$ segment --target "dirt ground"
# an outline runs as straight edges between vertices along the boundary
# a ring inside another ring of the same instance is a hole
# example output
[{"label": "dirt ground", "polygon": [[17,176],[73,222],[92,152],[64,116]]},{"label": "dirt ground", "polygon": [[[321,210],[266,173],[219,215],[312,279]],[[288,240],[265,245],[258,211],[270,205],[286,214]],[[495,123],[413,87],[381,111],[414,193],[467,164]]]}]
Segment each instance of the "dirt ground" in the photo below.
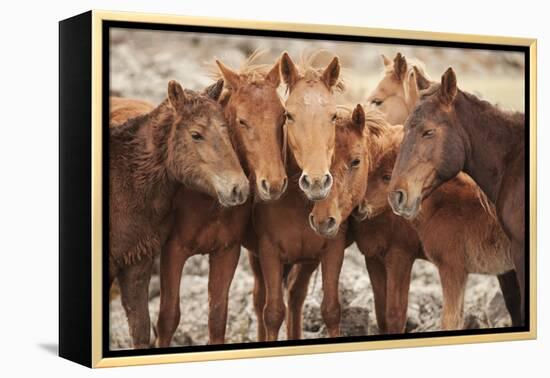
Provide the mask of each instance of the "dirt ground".
[{"label": "dirt ground", "polygon": [[[258,48],[267,49],[261,63],[274,63],[281,52],[286,50],[297,60],[302,51],[321,48],[337,54],[341,59],[348,90],[338,98],[341,103],[363,102],[381,76],[380,53],[393,57],[398,50],[408,57],[414,57],[425,62],[428,73],[436,80],[449,65],[456,70],[460,87],[508,109],[523,111],[524,67],[523,56],[516,53],[458,49],[296,40],[279,38],[248,38],[186,33],[121,30],[111,30],[111,93],[125,97],[145,99],[157,103],[164,99],[168,81],[174,78],[190,89],[202,89],[212,82],[208,72],[215,56],[236,69],[246,56]],[[340,283],[341,300],[343,309],[342,330],[344,335],[377,334],[373,295],[363,257],[353,244],[346,252]],[[195,256],[186,263],[181,284],[181,320],[172,345],[198,345],[207,343],[207,292],[208,256]],[[438,272],[430,262],[418,261],[414,265],[409,296],[407,331],[412,332],[439,330],[442,305],[442,297]],[[465,328],[508,327],[511,323],[495,276],[470,275],[465,298]],[[244,250],[231,287],[230,295],[227,342],[233,343],[255,341],[257,324],[252,303],[253,280]],[[322,295],[319,271],[310,285],[304,313],[305,338],[318,338],[328,336],[319,311]],[[112,349],[129,348],[131,344],[125,315],[118,297],[110,304],[110,345]],[[154,275],[151,282],[149,307],[153,323],[157,320],[159,304],[159,277]],[[282,330],[279,339],[286,338]]]}]

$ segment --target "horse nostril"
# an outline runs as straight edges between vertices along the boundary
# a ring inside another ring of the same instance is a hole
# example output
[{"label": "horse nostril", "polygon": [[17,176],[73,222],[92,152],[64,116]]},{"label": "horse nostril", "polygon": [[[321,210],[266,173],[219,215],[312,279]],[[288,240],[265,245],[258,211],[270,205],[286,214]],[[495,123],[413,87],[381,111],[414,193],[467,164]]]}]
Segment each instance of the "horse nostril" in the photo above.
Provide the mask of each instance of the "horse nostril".
[{"label": "horse nostril", "polygon": [[310,213],[309,218],[309,222],[311,227],[315,229],[316,228],[315,225],[314,218],[313,214]]},{"label": "horse nostril", "polygon": [[322,185],[324,189],[325,189],[329,188],[332,184],[332,178],[331,174],[325,174],[324,178],[323,176],[323,181]]},{"label": "horse nostril", "polygon": [[269,193],[269,185],[266,179],[261,179],[260,185],[261,183],[261,188],[267,193]]},{"label": "horse nostril", "polygon": [[336,224],[336,219],[332,216],[328,218],[327,223],[327,229],[330,230],[334,228]]},{"label": "horse nostril", "polygon": [[310,187],[311,183],[309,179],[308,175],[303,174],[301,178],[300,179],[300,185],[302,188],[303,189],[307,189]]},{"label": "horse nostril", "polygon": [[391,198],[390,198],[393,203],[399,207],[400,207],[405,203],[406,199],[406,193],[402,190],[397,190],[390,193]]},{"label": "horse nostril", "polygon": [[288,183],[288,182],[287,178],[286,176],[283,180],[283,186],[282,184],[281,194],[283,191],[284,193],[287,187]]},{"label": "horse nostril", "polygon": [[238,186],[239,185],[234,185],[231,191],[231,196],[232,200],[237,201],[239,200],[241,196],[241,192]]}]

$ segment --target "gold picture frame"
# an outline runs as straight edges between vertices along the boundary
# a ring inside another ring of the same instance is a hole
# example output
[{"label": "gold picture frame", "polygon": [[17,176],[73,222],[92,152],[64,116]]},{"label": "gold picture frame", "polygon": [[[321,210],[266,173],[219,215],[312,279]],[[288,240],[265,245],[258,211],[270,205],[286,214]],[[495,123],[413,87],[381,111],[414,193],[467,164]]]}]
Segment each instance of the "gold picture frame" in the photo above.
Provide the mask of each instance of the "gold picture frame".
[{"label": "gold picture frame", "polygon": [[[73,30],[89,29],[90,43],[90,69],[91,103],[87,104],[90,110],[90,128],[80,125],[89,135],[91,157],[90,178],[90,220],[89,238],[91,245],[81,246],[89,249],[88,266],[71,266],[78,271],[88,269],[90,280],[90,297],[85,296],[91,310],[89,320],[90,341],[89,358],[84,358],[78,353],[74,355],[68,350],[72,347],[70,333],[76,332],[77,326],[73,325],[71,329],[60,330],[60,355],[92,367],[105,367],[259,357],[411,347],[535,339],[537,335],[536,223],[537,197],[536,163],[537,69],[537,43],[536,39],[413,31],[344,26],[253,21],[138,13],[117,12],[94,10],[83,15],[86,20],[83,26],[78,26]],[[528,50],[528,95],[529,143],[530,172],[529,177],[530,198],[529,239],[529,330],[517,332],[443,336],[433,336],[421,338],[404,338],[397,340],[379,340],[292,346],[279,346],[241,349],[197,351],[181,353],[152,354],[117,357],[105,357],[103,350],[104,339],[103,278],[103,223],[105,219],[103,200],[104,183],[103,178],[103,127],[105,99],[103,69],[105,63],[103,54],[106,41],[104,26],[106,22],[121,22],[163,25],[189,25],[221,28],[310,33],[377,38],[396,38],[402,40],[453,42],[485,45],[519,46]],[[61,295],[72,295],[63,289],[70,284],[68,275],[63,277],[60,284],[60,314],[61,329],[69,326],[72,315]],[[77,264],[71,260],[64,265],[63,261],[68,256],[61,251],[61,275],[69,264]],[[65,42],[60,34],[61,47],[74,48],[77,42]],[[61,110],[69,104],[61,101]],[[61,30],[65,32],[73,29],[64,30],[62,21]],[[60,74],[65,74],[61,65]],[[65,237],[62,229],[61,238]]]}]

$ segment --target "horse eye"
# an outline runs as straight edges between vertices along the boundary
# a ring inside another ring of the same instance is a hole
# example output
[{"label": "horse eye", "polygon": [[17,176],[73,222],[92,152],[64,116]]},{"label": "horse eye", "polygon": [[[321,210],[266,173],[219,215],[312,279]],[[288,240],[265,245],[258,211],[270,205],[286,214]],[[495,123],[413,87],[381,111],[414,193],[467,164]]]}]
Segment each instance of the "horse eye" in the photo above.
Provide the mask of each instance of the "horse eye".
[{"label": "horse eye", "polygon": [[336,122],[337,118],[337,114],[334,114],[331,119],[332,122]]},{"label": "horse eye", "polygon": [[248,128],[249,127],[248,123],[244,120],[243,119],[239,119],[239,124],[244,127]]},{"label": "horse eye", "polygon": [[391,175],[387,174],[384,174],[382,178],[383,180],[388,182],[391,181]]},{"label": "horse eye", "polygon": [[290,122],[294,121],[294,118],[290,113],[286,112],[285,114],[286,120]]},{"label": "horse eye", "polygon": [[435,134],[435,130],[434,129],[430,129],[425,131],[424,131],[422,135],[422,137],[430,137],[434,135]]},{"label": "horse eye", "polygon": [[196,141],[199,141],[204,139],[202,135],[200,133],[196,132],[191,132],[192,139]]},{"label": "horse eye", "polygon": [[383,100],[377,99],[373,99],[371,102],[372,104],[376,106],[380,106],[383,102]]},{"label": "horse eye", "polygon": [[350,165],[352,168],[356,167],[360,164],[361,160],[357,158],[357,159],[352,160],[352,163],[351,161]]}]

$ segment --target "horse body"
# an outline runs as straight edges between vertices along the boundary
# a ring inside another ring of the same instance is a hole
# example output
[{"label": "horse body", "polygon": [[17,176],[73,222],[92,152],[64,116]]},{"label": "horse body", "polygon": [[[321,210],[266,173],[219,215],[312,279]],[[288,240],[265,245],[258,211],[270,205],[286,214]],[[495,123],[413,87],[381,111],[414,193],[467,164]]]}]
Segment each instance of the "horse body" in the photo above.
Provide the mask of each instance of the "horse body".
[{"label": "horse body", "polygon": [[[180,320],[180,283],[183,266],[189,257],[198,254],[208,254],[210,267],[208,288],[209,304],[209,314],[208,323],[210,344],[223,344],[225,340],[229,290],[237,265],[242,244],[253,249],[255,241],[250,229],[250,215],[254,204],[252,199],[241,205],[228,209],[220,208],[215,201],[199,192],[182,188],[177,195],[176,223],[161,256],[161,301],[157,329],[158,333],[157,346],[169,346]],[[244,170],[256,185],[256,200],[267,201],[277,199],[286,190],[287,180],[282,161],[282,126],[284,109],[276,91],[280,80],[278,63],[269,70],[263,66],[251,65],[257,56],[253,53],[238,74],[221,63],[216,62],[229,90],[220,99],[229,126],[228,131]]]},{"label": "horse body", "polygon": [[458,89],[456,75],[452,69],[448,69],[442,77],[441,84],[433,84],[422,93],[421,101],[409,118],[406,125],[407,132],[396,163],[389,196],[390,203],[395,212],[412,220],[419,213],[421,201],[443,183],[453,178],[461,171],[470,175],[495,207],[499,222],[511,242],[512,256],[520,290],[522,315],[525,310],[525,253],[524,249],[525,235],[525,191],[524,144],[525,126],[523,113],[506,113],[492,105]]},{"label": "horse body", "polygon": [[[375,270],[373,277],[383,276],[386,280],[386,305],[391,297],[390,282],[396,282],[401,287],[395,292],[400,293],[409,286],[410,279],[410,270],[415,258],[424,258],[435,264],[439,270],[443,291],[443,308],[442,329],[457,329],[462,327],[464,292],[468,274],[473,273],[500,275],[499,278],[514,325],[518,324],[520,318],[516,284],[513,263],[510,252],[510,243],[496,219],[494,213],[494,209],[471,178],[464,174],[460,174],[454,178],[444,183],[423,200],[421,210],[414,220],[407,221],[389,212],[390,207],[386,200],[389,190],[389,182],[387,175],[394,167],[403,135],[402,128],[398,126],[388,128],[386,138],[391,141],[384,143],[385,147],[369,177],[369,187],[375,190],[367,194],[368,207],[373,218],[365,224],[354,225],[355,237],[359,238],[358,245],[361,251],[368,256],[369,237],[380,240],[381,236],[373,233],[378,231],[390,238],[387,242],[392,245],[410,243],[417,239],[422,248],[412,245],[400,251],[402,255],[396,265],[382,264],[368,267],[369,271]],[[406,318],[407,297],[402,297],[398,305],[399,322],[386,309],[386,317],[381,321],[386,325],[393,323],[394,327],[387,326],[387,332],[403,332]],[[375,278],[372,283],[375,293],[380,290],[375,286],[384,287],[384,280]],[[391,226],[397,221],[400,226],[398,231],[391,232]],[[373,222],[381,226],[376,229],[369,228]],[[385,248],[391,249],[381,243],[382,254]],[[375,302],[377,310],[379,305]],[[382,221],[378,220],[381,215]]]},{"label": "horse body", "polygon": [[298,68],[285,52],[280,59],[281,75],[288,88],[289,95],[286,101],[286,127],[289,150],[287,154],[287,174],[290,183],[286,194],[276,202],[259,204],[254,208],[253,221],[256,238],[255,248],[249,251],[250,262],[255,278],[254,305],[258,320],[258,340],[276,341],[285,315],[285,304],[283,298],[283,276],[291,267],[288,288],[287,338],[292,339],[302,338],[302,307],[310,276],[321,262],[322,267],[323,287],[324,294],[321,311],[330,335],[334,337],[339,335],[340,305],[338,298],[338,279],[343,259],[346,238],[343,230],[330,240],[324,239],[312,230],[308,221],[312,205],[307,199],[320,200],[328,197],[334,179],[329,171],[334,151],[335,137],[336,108],[332,96],[332,90],[340,84],[338,80],[340,69],[339,60],[335,56],[324,70],[314,69],[307,60]]},{"label": "horse body", "polygon": [[350,233],[358,248],[364,256],[366,265],[373,291],[375,303],[375,310],[379,331],[383,333],[401,333],[405,332],[406,319],[408,304],[409,287],[413,263],[418,258],[424,258],[421,242],[416,231],[407,221],[397,216],[388,209],[376,215],[360,222],[354,221],[350,222]]},{"label": "horse body", "polygon": [[[283,300],[282,288],[285,271],[290,272],[288,285],[287,339],[300,339],[302,335],[302,309],[311,275],[321,262],[323,269],[323,284],[324,296],[321,308],[323,316],[331,337],[339,336],[340,306],[337,293],[338,281],[346,244],[346,234],[347,222],[343,224],[337,234],[331,240],[319,235],[309,226],[308,219],[314,205],[306,199],[296,180],[291,180],[285,195],[276,202],[256,205],[254,216],[254,227],[257,237],[256,249],[252,249],[249,255],[255,278],[255,308],[259,322],[258,333],[258,341],[270,341],[277,340],[279,330],[285,314],[285,306]],[[295,162],[290,160],[289,177],[295,177],[300,171]]]},{"label": "horse body", "polygon": [[[236,204],[248,195],[248,181],[244,175],[235,154],[220,129],[223,119],[219,106],[213,101],[212,97],[218,98],[214,87],[209,88],[203,95],[186,91],[176,82],[170,82],[168,88],[168,98],[156,108],[146,102],[114,98],[111,103],[111,117],[109,147],[110,185],[109,277],[111,285],[115,277],[119,283],[122,303],[128,318],[130,332],[135,348],[149,347],[150,327],[148,307],[148,287],[154,258],[160,251],[173,224],[172,202],[180,184],[192,185],[211,195],[216,195],[221,203],[228,205]],[[211,144],[217,149],[217,155],[212,154]]]}]

